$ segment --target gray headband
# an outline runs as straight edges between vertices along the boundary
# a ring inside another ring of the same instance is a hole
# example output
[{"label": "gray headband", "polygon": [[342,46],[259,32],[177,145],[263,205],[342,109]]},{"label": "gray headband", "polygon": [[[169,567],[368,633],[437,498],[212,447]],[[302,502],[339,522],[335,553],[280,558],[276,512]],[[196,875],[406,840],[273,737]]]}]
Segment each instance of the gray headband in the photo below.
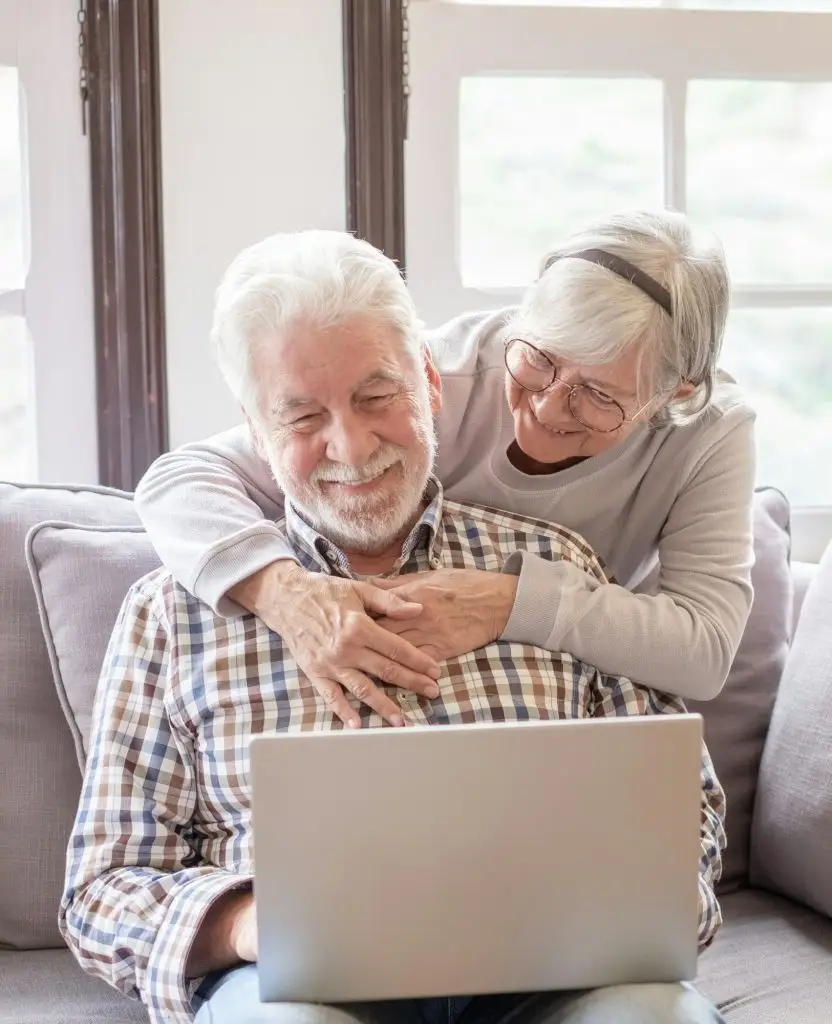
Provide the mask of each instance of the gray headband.
[{"label": "gray headband", "polygon": [[544,267],[544,272],[558,260],[566,258],[580,258],[604,267],[637,287],[651,298],[672,317],[673,313],[671,296],[667,289],[653,278],[625,259],[601,249],[586,249],[580,251],[553,256]]}]

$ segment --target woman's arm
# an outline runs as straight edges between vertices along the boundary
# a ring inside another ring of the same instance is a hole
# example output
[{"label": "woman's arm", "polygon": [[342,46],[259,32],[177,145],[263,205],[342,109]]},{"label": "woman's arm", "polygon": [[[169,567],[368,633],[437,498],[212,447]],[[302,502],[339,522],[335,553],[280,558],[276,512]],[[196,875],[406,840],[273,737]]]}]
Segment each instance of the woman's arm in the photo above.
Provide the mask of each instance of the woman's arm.
[{"label": "woman's arm", "polygon": [[672,508],[659,540],[659,594],[636,594],[613,584],[602,584],[570,563],[551,563],[524,553],[512,555],[505,570],[519,573],[517,599],[501,638],[565,651],[607,673],[624,675],[638,683],[689,699],[704,700],[715,698],[724,684],[744,630],[752,599],[750,576],[753,559],[752,505],[755,470],[753,420],[746,418],[721,438],[694,469]]},{"label": "woman's arm", "polygon": [[274,522],[283,516],[283,497],[266,463],[256,454],[248,427],[243,425],[201,442],[188,444],[156,459],[139,483],[135,497],[136,509],[163,563],[185,588],[221,615],[240,615],[240,606],[226,596],[229,590],[267,565],[279,559],[296,559],[282,529]]}]

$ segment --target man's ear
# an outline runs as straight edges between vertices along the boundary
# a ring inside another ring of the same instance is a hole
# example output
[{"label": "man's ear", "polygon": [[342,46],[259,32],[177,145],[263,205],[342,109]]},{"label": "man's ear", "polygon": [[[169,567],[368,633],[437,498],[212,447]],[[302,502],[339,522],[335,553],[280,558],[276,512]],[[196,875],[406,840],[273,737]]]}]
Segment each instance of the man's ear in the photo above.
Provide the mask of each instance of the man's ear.
[{"label": "man's ear", "polygon": [[247,423],[255,452],[263,461],[268,462],[268,458],[262,436],[251,417],[246,411],[241,407]]},{"label": "man's ear", "polygon": [[441,378],[434,364],[429,348],[425,345],[423,348],[423,356],[424,368],[428,383],[431,410],[433,414],[437,414],[441,410],[442,404],[442,385]]}]

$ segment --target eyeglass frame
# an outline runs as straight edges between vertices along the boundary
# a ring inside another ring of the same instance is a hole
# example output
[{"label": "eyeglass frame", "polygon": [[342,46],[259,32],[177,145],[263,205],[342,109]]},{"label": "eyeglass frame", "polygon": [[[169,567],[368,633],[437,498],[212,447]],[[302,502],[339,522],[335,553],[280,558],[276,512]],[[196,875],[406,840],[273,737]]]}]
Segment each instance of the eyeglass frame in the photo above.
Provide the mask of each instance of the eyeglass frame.
[{"label": "eyeglass frame", "polygon": [[[631,417],[627,417],[625,410],[618,400],[585,383],[571,384],[557,376],[557,367],[549,355],[523,338],[513,337],[506,341],[504,349],[504,362],[506,370],[513,381],[524,390],[532,394],[542,394],[559,384],[568,390],[567,402],[570,412],[575,420],[588,429],[600,434],[610,434],[620,429],[624,423],[633,422],[655,400],[655,396],[639,408]],[[552,371],[552,380],[542,388],[537,389],[528,387],[516,378],[508,363],[508,355],[510,348],[516,343],[526,346],[542,357],[550,364]],[[576,414],[572,406],[573,394],[582,388],[596,392],[617,407],[621,415],[621,421],[613,428],[606,430],[601,430],[588,423]]]}]

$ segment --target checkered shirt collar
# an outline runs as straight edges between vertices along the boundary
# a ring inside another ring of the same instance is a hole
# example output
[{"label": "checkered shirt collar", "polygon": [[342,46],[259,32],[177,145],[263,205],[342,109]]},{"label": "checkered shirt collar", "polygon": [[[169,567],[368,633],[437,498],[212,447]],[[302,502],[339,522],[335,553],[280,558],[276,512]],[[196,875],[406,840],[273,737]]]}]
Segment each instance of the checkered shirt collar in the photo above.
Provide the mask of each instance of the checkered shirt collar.
[{"label": "checkered shirt collar", "polygon": [[[340,548],[317,531],[291,502],[286,500],[285,523],[288,538],[303,567],[311,571],[318,571],[350,577],[355,576],[348,558]],[[440,565],[444,540],[442,528],[443,489],[438,480],[431,475],[426,486],[424,498],[427,504],[403,545],[402,553],[394,568],[394,572],[406,564],[411,557],[420,550],[427,550],[430,567],[436,568]]]}]

